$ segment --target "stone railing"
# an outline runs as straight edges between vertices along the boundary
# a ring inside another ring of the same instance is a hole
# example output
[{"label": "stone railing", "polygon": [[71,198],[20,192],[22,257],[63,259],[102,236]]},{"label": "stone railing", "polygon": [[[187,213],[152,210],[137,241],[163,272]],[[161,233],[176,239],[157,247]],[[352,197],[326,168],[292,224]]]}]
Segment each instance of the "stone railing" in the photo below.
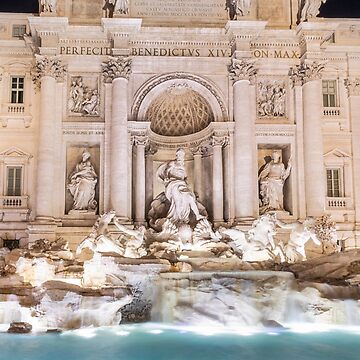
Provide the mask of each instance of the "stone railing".
[{"label": "stone railing", "polygon": [[7,107],[7,113],[9,114],[13,114],[15,115],[20,114],[24,114],[25,112],[25,105],[21,104],[8,104]]},{"label": "stone railing", "polygon": [[352,207],[352,200],[351,198],[343,197],[330,197],[326,198],[326,205],[328,210],[332,210],[351,209]]},{"label": "stone railing", "polygon": [[28,207],[28,196],[0,196],[0,209],[27,209]]},{"label": "stone railing", "polygon": [[341,115],[341,108],[336,107],[332,107],[330,108],[323,108],[323,117],[332,118],[336,117],[340,117]]}]

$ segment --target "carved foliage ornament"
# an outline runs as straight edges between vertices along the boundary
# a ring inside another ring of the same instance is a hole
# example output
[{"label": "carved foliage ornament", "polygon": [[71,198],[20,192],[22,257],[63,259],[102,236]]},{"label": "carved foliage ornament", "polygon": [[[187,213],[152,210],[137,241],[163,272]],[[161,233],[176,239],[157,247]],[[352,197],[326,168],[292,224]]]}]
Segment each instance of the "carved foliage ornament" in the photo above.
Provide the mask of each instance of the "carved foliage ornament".
[{"label": "carved foliage ornament", "polygon": [[311,64],[307,64],[303,63],[294,67],[291,68],[289,74],[290,78],[292,81],[294,85],[302,85],[309,81],[315,80],[321,78],[321,74],[325,67],[326,63],[327,62],[319,62],[315,61]]},{"label": "carved foliage ornament", "polygon": [[344,82],[347,89],[349,97],[350,96],[360,96],[360,78],[355,78],[351,79],[345,79]]},{"label": "carved foliage ornament", "polygon": [[36,62],[32,69],[31,73],[32,79],[35,85],[40,88],[41,82],[41,78],[44,76],[49,76],[54,78],[58,81],[63,81],[67,71],[66,66],[62,65],[61,60],[55,57],[48,57],[36,55]]},{"label": "carved foliage ornament", "polygon": [[114,79],[122,77],[123,78],[129,79],[131,73],[132,59],[129,57],[124,57],[121,56],[117,57],[109,57],[108,61],[102,64],[102,72],[104,79],[106,83],[111,83]]},{"label": "carved foliage ornament", "polygon": [[232,63],[228,67],[230,79],[235,83],[236,81],[243,80],[248,80],[252,83],[253,83],[257,74],[257,70],[255,67],[255,62],[254,60],[242,59],[240,60],[236,59],[232,59]]}]

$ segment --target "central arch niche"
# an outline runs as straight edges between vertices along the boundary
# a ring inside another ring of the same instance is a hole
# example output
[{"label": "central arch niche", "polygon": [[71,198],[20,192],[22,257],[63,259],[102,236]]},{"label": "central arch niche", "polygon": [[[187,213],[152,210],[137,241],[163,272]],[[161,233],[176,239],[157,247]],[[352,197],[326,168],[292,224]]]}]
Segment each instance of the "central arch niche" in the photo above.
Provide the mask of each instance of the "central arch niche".
[{"label": "central arch niche", "polygon": [[196,133],[206,128],[210,123],[214,121],[214,116],[210,106],[206,99],[197,92],[192,89],[186,84],[173,84],[152,101],[146,113],[146,118],[151,123],[150,127],[156,134],[166,136],[183,136]]}]

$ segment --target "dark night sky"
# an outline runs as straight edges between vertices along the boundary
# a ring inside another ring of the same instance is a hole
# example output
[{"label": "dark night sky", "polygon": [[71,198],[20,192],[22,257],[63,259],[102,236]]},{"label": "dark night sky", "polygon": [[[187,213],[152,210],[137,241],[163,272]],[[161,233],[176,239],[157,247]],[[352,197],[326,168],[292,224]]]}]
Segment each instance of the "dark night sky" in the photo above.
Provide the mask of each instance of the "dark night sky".
[{"label": "dark night sky", "polygon": [[[321,8],[320,16],[327,17],[338,17],[340,18],[345,17],[360,18],[360,0],[328,0]],[[0,12],[29,12],[38,13],[38,0],[0,0]]]}]

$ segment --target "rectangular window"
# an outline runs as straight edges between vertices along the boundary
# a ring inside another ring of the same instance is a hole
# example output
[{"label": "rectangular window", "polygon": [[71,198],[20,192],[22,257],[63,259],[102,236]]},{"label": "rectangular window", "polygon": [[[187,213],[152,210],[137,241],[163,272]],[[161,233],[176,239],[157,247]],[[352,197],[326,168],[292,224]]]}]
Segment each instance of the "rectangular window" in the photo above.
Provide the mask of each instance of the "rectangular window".
[{"label": "rectangular window", "polygon": [[341,192],[341,188],[340,173],[341,175],[340,169],[328,169],[326,170],[327,174],[327,197],[340,197],[342,196]]},{"label": "rectangular window", "polygon": [[12,30],[12,36],[15,37],[19,38],[23,37],[24,34],[26,34],[26,25],[21,24],[15,24],[17,25],[13,25]]},{"label": "rectangular window", "polygon": [[21,196],[22,171],[22,167],[16,166],[18,167],[7,167],[7,191],[6,195],[9,196]]},{"label": "rectangular window", "polygon": [[336,80],[323,80],[322,82],[323,102],[323,106],[326,107],[336,107],[338,106],[337,101],[337,93],[336,88],[337,84]]},{"label": "rectangular window", "polygon": [[24,77],[11,77],[11,103],[17,103],[22,104],[24,101]]}]

